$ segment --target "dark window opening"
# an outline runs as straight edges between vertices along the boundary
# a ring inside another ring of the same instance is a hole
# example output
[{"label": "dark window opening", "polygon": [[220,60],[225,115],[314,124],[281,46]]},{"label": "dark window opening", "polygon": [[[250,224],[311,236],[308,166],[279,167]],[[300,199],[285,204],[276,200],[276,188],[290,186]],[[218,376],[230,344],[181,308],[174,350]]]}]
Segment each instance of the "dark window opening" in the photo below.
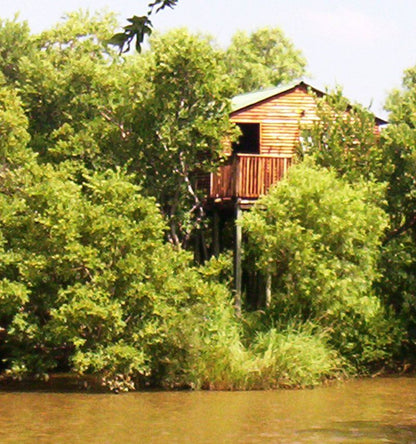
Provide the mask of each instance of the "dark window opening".
[{"label": "dark window opening", "polygon": [[260,150],[260,124],[256,123],[236,123],[240,129],[241,133],[239,140],[233,143],[233,152],[236,153],[259,154]]}]

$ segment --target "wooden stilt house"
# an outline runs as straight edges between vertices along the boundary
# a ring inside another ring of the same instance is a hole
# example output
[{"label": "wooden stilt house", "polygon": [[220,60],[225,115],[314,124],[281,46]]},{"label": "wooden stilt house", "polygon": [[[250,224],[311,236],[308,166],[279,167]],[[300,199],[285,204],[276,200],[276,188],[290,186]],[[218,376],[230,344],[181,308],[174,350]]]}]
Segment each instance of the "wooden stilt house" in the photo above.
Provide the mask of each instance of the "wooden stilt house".
[{"label": "wooden stilt house", "polygon": [[[226,217],[237,219],[242,210],[247,209],[275,183],[283,178],[295,158],[299,146],[302,129],[311,124],[317,119],[316,106],[316,97],[323,96],[323,92],[301,81],[293,84],[238,96],[233,99],[231,119],[241,129],[241,135],[238,141],[231,146],[228,160],[216,172],[211,174],[207,208],[214,213],[214,255],[220,250],[221,239],[221,221]],[[235,265],[236,301],[238,306],[241,290],[241,229],[236,224],[234,245],[235,257]],[[376,127],[387,122],[376,118]]]},{"label": "wooden stilt house", "polygon": [[[228,161],[216,173],[211,174],[209,200],[218,204],[225,204],[230,200],[239,199],[243,207],[249,206],[263,194],[267,193],[268,189],[285,175],[288,168],[293,162],[303,128],[311,124],[317,119],[315,96],[321,97],[324,93],[302,81],[281,87],[268,89],[235,97],[232,102],[231,120],[241,129],[241,136],[238,142],[233,144]],[[375,122],[377,126],[387,123],[377,117]]]}]

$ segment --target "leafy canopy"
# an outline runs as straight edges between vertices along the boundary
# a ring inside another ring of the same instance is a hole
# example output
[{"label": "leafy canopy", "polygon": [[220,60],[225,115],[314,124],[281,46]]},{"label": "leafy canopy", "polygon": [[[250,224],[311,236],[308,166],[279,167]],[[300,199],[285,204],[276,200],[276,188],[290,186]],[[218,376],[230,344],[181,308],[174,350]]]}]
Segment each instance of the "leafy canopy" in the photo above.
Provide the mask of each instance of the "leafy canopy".
[{"label": "leafy canopy", "polygon": [[235,82],[236,94],[243,93],[274,86],[301,78],[305,73],[306,61],[302,54],[284,34],[279,28],[263,28],[249,34],[243,31],[237,32],[233,37],[230,45],[225,52],[225,61],[229,75]]},{"label": "leafy canopy", "polygon": [[376,124],[376,118],[369,110],[358,104],[352,104],[342,95],[342,90],[339,88],[334,91],[316,98],[317,108],[316,107],[317,118],[310,126],[303,129],[302,139],[299,152],[301,156],[311,155],[318,165],[335,170],[339,176],[344,178],[351,182],[362,180],[369,181],[374,180],[383,181],[388,173],[390,166],[389,160],[381,144],[380,137],[380,131]]},{"label": "leafy canopy", "polygon": [[331,341],[338,351],[357,367],[386,358],[391,351],[391,342],[378,341],[378,335],[385,335],[391,326],[384,319],[384,310],[378,298],[373,294],[372,283],[378,277],[377,264],[381,239],[386,223],[386,215],[374,201],[374,194],[383,191],[370,184],[357,184],[353,186],[336,177],[335,173],[306,162],[292,168],[287,179],[280,182],[254,205],[253,210],[243,216],[241,224],[247,234],[250,253],[261,272],[272,275],[272,295],[271,316],[283,323],[297,318],[300,322],[311,321],[331,330]]},{"label": "leafy canopy", "polygon": [[223,155],[223,138],[233,133],[229,118],[230,108],[228,98],[232,87],[223,65],[221,52],[213,47],[207,37],[190,34],[186,29],[178,29],[163,35],[156,35],[151,38],[151,50],[143,55],[147,89],[140,102],[134,105],[128,125],[132,129],[133,143],[139,142],[140,149],[133,162],[142,173],[143,184],[147,192],[157,198],[171,228],[170,233],[172,242],[186,246],[193,229],[201,224],[203,217],[202,201],[204,190],[197,189],[195,181],[199,174],[211,171],[218,165]]},{"label": "leafy canopy", "polygon": [[[204,280],[198,270],[192,267],[190,255],[176,251],[163,241],[164,224],[157,207],[152,199],[142,197],[137,186],[120,170],[95,173],[85,178],[82,186],[74,182],[70,174],[49,165],[40,167],[35,162],[16,172],[10,171],[5,179],[0,197],[1,219],[1,279],[0,283],[1,329],[6,335],[0,350],[12,375],[39,374],[55,371],[70,371],[80,374],[99,374],[110,387],[132,387],[133,380],[161,381],[165,366],[175,358],[177,338],[171,334],[181,320],[180,312],[201,305],[200,316],[208,316],[211,309],[232,310],[225,286]],[[202,322],[201,318],[193,317],[196,323]]]}]

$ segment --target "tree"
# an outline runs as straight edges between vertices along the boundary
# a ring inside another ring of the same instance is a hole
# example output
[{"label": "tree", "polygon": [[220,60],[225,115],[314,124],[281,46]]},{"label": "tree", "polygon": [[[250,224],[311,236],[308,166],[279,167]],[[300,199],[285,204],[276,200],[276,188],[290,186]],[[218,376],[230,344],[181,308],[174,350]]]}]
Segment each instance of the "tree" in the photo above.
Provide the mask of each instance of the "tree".
[{"label": "tree", "polygon": [[393,319],[386,320],[386,313],[381,303],[372,290],[373,283],[378,276],[377,267],[382,236],[386,223],[386,214],[374,202],[375,185],[361,184],[350,185],[331,172],[306,162],[292,168],[288,177],[273,188],[269,194],[259,199],[251,211],[244,215],[241,224],[247,235],[251,254],[262,273],[272,275],[272,297],[270,315],[274,322],[287,323],[297,320],[302,322],[311,321],[325,329],[330,329],[330,341],[341,354],[362,372],[368,366],[382,361],[392,356],[398,341]]},{"label": "tree", "polygon": [[208,38],[190,34],[185,29],[172,31],[162,36],[154,36],[151,41],[151,50],[143,56],[146,64],[147,90],[142,101],[133,105],[133,112],[127,125],[132,131],[131,139],[139,148],[134,164],[141,171],[144,188],[148,193],[156,197],[169,224],[171,241],[177,245],[187,246],[193,231],[200,226],[204,217],[202,202],[204,190],[197,189],[196,182],[198,175],[213,171],[222,157],[224,148],[223,141],[226,136],[233,133],[229,118],[230,107],[227,98],[230,94],[230,80],[224,71],[221,52],[213,48]]},{"label": "tree", "polygon": [[402,357],[412,356],[412,341],[415,336],[416,314],[414,310],[414,296],[416,287],[415,270],[416,265],[415,208],[415,187],[416,167],[414,121],[414,70],[408,70],[405,75],[403,91],[393,91],[386,105],[391,112],[389,119],[389,125],[380,132],[374,132],[374,116],[362,107],[348,104],[339,91],[319,99],[317,111],[319,119],[304,134],[302,155],[311,154],[318,164],[336,171],[338,175],[353,183],[362,181],[384,183],[385,189],[382,199],[378,199],[378,205],[387,212],[388,222],[383,238],[378,266],[379,276],[374,282],[374,289],[385,306],[392,307],[404,333]]},{"label": "tree", "polygon": [[392,220],[392,230],[389,237],[395,237],[406,232],[412,233],[416,242],[416,120],[415,116],[416,104],[415,96],[416,86],[416,68],[410,68],[404,74],[402,91],[394,90],[387,100],[386,108],[390,111],[389,120],[390,124],[384,133],[386,146],[393,165],[393,170],[389,182],[388,196],[389,204],[389,210]]},{"label": "tree", "polygon": [[[85,177],[82,186],[76,183],[68,172],[55,170],[50,164],[41,166],[31,163],[17,171],[9,171],[4,178],[0,198],[1,217],[0,236],[1,241],[0,294],[2,343],[0,352],[10,374],[16,377],[60,371],[69,371],[80,374],[99,374],[107,386],[114,389],[133,388],[135,381],[162,382],[166,366],[181,359],[181,350],[177,350],[178,337],[171,333],[179,330],[182,310],[195,310],[192,323],[203,324],[203,317],[220,308],[231,312],[230,294],[223,285],[203,279],[199,271],[192,267],[190,254],[177,250],[163,241],[164,222],[153,199],[141,197],[137,186],[121,171],[108,171]],[[189,343],[181,340],[180,346],[186,349]],[[177,363],[177,370],[186,364]]]},{"label": "tree", "polygon": [[230,77],[236,81],[236,93],[250,92],[259,89],[278,85],[302,77],[305,73],[306,62],[303,56],[283,33],[279,28],[262,28],[248,35],[245,31],[237,32],[233,37],[230,45],[225,52],[225,60]]},{"label": "tree", "polygon": [[[137,177],[128,175],[125,170],[142,166],[146,170],[138,148],[143,128],[135,132],[122,124],[136,122],[129,117],[141,117],[131,105],[131,97],[143,93],[142,76],[131,83],[117,73],[118,56],[101,46],[113,18],[90,17],[75,13],[59,26],[34,38],[34,51],[25,55],[18,54],[16,75],[0,80],[9,84],[0,87],[0,354],[5,369],[14,377],[60,371],[69,371],[80,374],[99,374],[112,389],[132,387],[132,379],[161,384],[167,371],[174,381],[184,365],[193,343],[171,333],[180,331],[181,313],[192,311],[188,324],[206,325],[206,334],[218,328],[231,328],[228,324],[216,325],[215,312],[229,312],[228,323],[233,324],[231,298],[225,286],[203,277],[201,270],[193,268],[191,255],[164,242],[166,227],[154,198],[142,196]],[[215,64],[205,57],[206,42],[197,54],[203,56],[189,72],[189,88],[194,80],[199,89],[190,92],[180,116],[191,126],[198,94],[204,95],[203,75],[197,70],[212,67],[209,73],[216,77]],[[197,148],[207,147],[213,135],[204,133],[204,123],[199,119],[191,131],[178,125],[194,143],[200,133],[207,137]],[[162,81],[164,76],[150,54],[142,71]],[[217,110],[202,100],[206,107],[204,118],[215,120]],[[218,104],[221,89],[208,85],[213,103]],[[175,122],[173,109],[169,108],[162,130],[169,131],[168,118]],[[137,163],[120,168],[124,160],[130,160],[136,153]],[[173,83],[164,96],[179,100],[173,92]],[[136,109],[145,110],[151,104],[141,100]],[[186,69],[187,59],[172,65]],[[228,115],[221,107],[218,116]],[[181,382],[186,385],[190,381],[184,377]],[[179,144],[172,143],[173,152]],[[130,104],[130,114],[124,113]]]},{"label": "tree", "polygon": [[403,330],[407,331],[408,337],[405,343],[403,356],[411,359],[414,355],[414,340],[416,336],[416,318],[415,305],[416,283],[416,148],[416,102],[415,98],[416,86],[416,67],[405,70],[402,90],[394,90],[390,95],[387,101],[386,108],[390,111],[389,118],[389,125],[383,133],[383,147],[388,156],[391,166],[391,173],[387,176],[388,184],[386,196],[388,204],[387,208],[390,222],[384,242],[383,254],[380,266],[383,275],[378,284],[378,290],[389,304],[393,306],[403,325]]},{"label": "tree", "polygon": [[316,98],[317,106],[317,118],[311,126],[303,129],[303,135],[299,151],[300,157],[312,156],[318,165],[335,170],[339,176],[351,182],[361,180],[370,181],[368,180],[385,181],[391,169],[390,161],[381,143],[380,132],[376,125],[376,118],[372,112],[358,104],[352,104],[342,95],[342,91],[339,87],[337,90]]},{"label": "tree", "polygon": [[170,238],[176,245],[188,246],[192,234],[203,220],[202,193],[196,186],[196,175],[209,174],[221,158],[223,148],[221,141],[232,131],[228,119],[229,107],[227,97],[231,96],[231,86],[223,65],[222,52],[213,47],[209,38],[189,34],[184,30],[172,32],[164,36],[155,36],[151,43],[151,49],[142,55],[137,54],[124,60],[113,51],[107,49],[104,43],[115,24],[113,15],[91,15],[80,12],[69,15],[64,22],[34,38],[35,51],[19,59],[19,74],[16,85],[25,104],[30,124],[31,146],[39,154],[39,161],[70,165],[82,182],[82,175],[87,171],[125,166],[132,172],[143,172],[137,176],[147,194],[156,197],[171,227]]},{"label": "tree", "polygon": [[0,71],[3,73],[5,81],[10,82],[15,82],[19,77],[19,64],[23,56],[30,57],[35,48],[34,41],[30,34],[30,30],[27,22],[18,22],[16,18],[13,20],[0,20]]},{"label": "tree", "polygon": [[22,104],[15,91],[2,85],[0,91],[0,215],[0,344],[4,344],[4,339],[7,331],[6,327],[20,307],[28,300],[28,290],[21,284],[8,280],[4,273],[4,269],[7,265],[9,257],[7,250],[7,238],[2,230],[5,225],[19,204],[13,198],[7,197],[10,192],[9,179],[11,173],[19,175],[23,165],[35,159],[34,153],[27,147],[30,137],[27,131],[28,121],[25,115]]},{"label": "tree", "polygon": [[36,50],[19,59],[19,75],[16,85],[25,104],[30,123],[29,130],[32,139],[31,147],[38,152],[42,161],[51,161],[55,163],[70,161],[84,167],[95,169],[114,165],[112,149],[121,139],[119,128],[107,120],[105,104],[116,102],[119,81],[117,77],[117,54],[107,49],[103,42],[111,33],[116,23],[113,14],[91,16],[87,13],[77,12],[71,14],[61,23],[52,29],[44,32],[34,38]]}]

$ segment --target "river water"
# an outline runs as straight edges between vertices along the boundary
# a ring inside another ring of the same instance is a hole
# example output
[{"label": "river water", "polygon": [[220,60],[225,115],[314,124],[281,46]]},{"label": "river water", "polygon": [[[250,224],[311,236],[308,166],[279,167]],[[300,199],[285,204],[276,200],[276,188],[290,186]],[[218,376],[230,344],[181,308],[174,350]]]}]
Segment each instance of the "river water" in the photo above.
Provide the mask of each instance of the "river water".
[{"label": "river water", "polygon": [[119,395],[107,394],[33,392],[0,392],[0,443],[195,443],[412,443],[416,443],[416,378],[383,378],[381,379],[357,380],[309,390],[293,390],[238,392],[139,392]]}]

